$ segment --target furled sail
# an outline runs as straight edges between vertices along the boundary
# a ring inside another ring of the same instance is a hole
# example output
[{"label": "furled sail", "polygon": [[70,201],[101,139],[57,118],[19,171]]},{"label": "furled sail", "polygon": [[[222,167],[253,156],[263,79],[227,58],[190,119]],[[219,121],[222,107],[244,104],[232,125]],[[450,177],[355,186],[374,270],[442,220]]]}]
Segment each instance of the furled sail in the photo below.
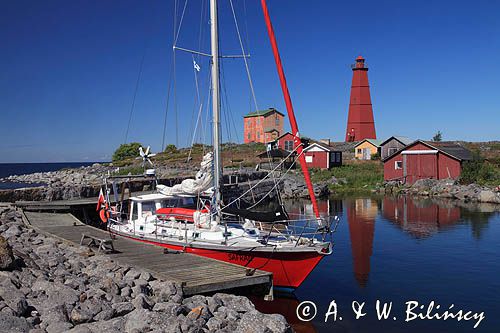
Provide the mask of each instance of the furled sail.
[{"label": "furled sail", "polygon": [[212,171],[213,167],[213,157],[212,152],[208,152],[203,158],[201,162],[201,166],[194,179],[185,179],[179,184],[170,187],[163,185],[158,185],[157,188],[159,192],[165,195],[197,195],[203,192],[207,192],[212,187],[213,183]]}]

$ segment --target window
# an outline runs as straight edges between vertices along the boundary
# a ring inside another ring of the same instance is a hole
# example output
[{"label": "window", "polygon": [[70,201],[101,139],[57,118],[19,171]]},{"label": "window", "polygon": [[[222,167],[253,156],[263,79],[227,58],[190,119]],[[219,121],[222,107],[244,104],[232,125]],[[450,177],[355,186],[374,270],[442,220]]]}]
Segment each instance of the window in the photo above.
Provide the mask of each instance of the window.
[{"label": "window", "polygon": [[260,133],[258,130],[257,132],[256,136],[257,134],[257,139],[260,139]]},{"label": "window", "polygon": [[336,163],[340,163],[341,161],[341,154],[340,152],[336,152],[335,155],[335,161]]},{"label": "window", "polygon": [[256,120],[256,125],[260,125],[260,120],[258,117]]},{"label": "window", "polygon": [[306,154],[305,159],[306,163],[312,163],[313,161],[313,156],[307,156]]},{"label": "window", "polygon": [[397,152],[397,148],[388,148],[388,156],[392,155]]},{"label": "window", "polygon": [[156,209],[155,202],[143,202],[142,205],[142,215],[143,217],[148,216],[152,216],[156,211]]},{"label": "window", "polygon": [[294,147],[293,149],[293,140],[288,140],[284,142],[284,150],[289,151],[293,151]]},{"label": "window", "polygon": [[275,123],[276,126],[279,126],[280,122],[280,120],[278,116],[276,116]]},{"label": "window", "polygon": [[252,139],[251,138],[251,134],[250,131],[247,135],[248,140]]},{"label": "window", "polygon": [[362,149],[357,148],[359,149],[357,149],[357,154],[362,154]]},{"label": "window", "polygon": [[395,161],[395,170],[398,170],[403,168],[403,162],[401,161]]}]

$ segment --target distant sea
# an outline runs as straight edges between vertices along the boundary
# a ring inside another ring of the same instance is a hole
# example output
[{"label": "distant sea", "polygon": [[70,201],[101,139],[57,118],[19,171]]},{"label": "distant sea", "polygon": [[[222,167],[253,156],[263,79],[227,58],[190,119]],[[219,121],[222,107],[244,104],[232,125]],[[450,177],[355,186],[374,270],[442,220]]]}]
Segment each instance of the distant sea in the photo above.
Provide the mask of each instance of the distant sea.
[{"label": "distant sea", "polygon": [[[62,162],[58,163],[0,163],[0,178],[8,177],[12,175],[18,175],[34,173],[39,172],[44,172],[55,171],[60,170],[66,168],[78,168],[82,166],[89,166],[97,162]],[[37,186],[42,184],[31,184],[8,182],[4,182],[0,181],[0,190],[5,189],[12,189],[26,187]]]}]

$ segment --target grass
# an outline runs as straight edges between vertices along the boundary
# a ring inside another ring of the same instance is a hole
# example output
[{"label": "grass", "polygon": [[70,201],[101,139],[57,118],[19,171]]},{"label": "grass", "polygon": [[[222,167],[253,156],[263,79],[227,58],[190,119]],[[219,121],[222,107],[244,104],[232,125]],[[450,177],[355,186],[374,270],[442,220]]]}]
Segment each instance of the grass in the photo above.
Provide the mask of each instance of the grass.
[{"label": "grass", "polygon": [[141,175],[145,172],[144,171],[142,166],[130,166],[126,167],[120,167],[119,171],[113,175],[129,175],[127,174],[136,175]]},{"label": "grass", "polygon": [[315,183],[327,181],[331,180],[333,176],[337,179],[338,184],[329,183],[329,187],[332,192],[345,194],[354,193],[367,193],[372,191],[379,184],[383,182],[383,165],[378,161],[345,161],[344,165],[327,170],[313,169],[310,170],[312,182]]}]

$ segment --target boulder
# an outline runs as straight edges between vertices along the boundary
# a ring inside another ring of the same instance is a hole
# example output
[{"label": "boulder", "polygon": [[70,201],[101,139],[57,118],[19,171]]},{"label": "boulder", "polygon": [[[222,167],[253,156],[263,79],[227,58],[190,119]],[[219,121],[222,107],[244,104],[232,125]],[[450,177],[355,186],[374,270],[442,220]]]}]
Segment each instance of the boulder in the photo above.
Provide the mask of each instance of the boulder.
[{"label": "boulder", "polygon": [[270,315],[261,313],[255,310],[246,313],[242,315],[241,319],[238,323],[236,330],[236,332],[241,333],[259,332],[280,333],[285,333],[292,332],[291,327],[287,323],[285,319],[282,315],[274,314]]},{"label": "boulder", "polygon": [[0,236],[0,270],[7,270],[12,268],[14,263],[14,258],[11,246],[8,243],[4,237]]},{"label": "boulder", "polygon": [[0,332],[29,332],[32,327],[29,323],[25,318],[13,316],[1,311],[0,314]]}]

